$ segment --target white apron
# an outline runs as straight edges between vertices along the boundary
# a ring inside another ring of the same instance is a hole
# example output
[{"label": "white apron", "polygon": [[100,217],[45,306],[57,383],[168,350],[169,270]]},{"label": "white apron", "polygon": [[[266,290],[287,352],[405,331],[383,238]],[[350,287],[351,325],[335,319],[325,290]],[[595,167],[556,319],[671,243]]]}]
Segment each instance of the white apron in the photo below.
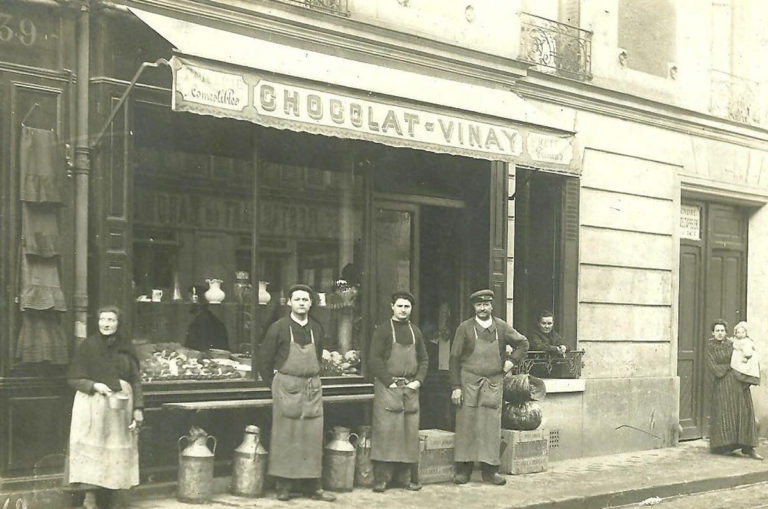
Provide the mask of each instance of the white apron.
[{"label": "white apron", "polygon": [[108,397],[95,393],[91,395],[77,390],[74,400],[70,433],[68,466],[69,483],[85,483],[110,489],[127,489],[139,484],[138,444],[138,434],[127,429],[132,420],[133,398],[131,386],[125,380],[120,380],[122,391],[129,396],[127,409],[109,409]]}]

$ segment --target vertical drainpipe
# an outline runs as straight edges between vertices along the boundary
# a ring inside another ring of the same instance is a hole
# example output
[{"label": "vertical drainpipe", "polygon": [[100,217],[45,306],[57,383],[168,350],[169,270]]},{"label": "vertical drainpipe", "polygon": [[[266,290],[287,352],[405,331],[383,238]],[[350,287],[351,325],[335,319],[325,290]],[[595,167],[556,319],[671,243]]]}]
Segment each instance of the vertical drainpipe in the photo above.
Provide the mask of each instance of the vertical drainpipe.
[{"label": "vertical drainpipe", "polygon": [[76,114],[77,120],[76,142],[73,173],[75,180],[75,223],[74,227],[75,239],[75,278],[74,285],[75,337],[78,344],[86,337],[88,313],[88,227],[90,158],[89,135],[89,86],[90,76],[89,72],[90,44],[90,9],[89,0],[81,0],[77,22],[77,93]]}]

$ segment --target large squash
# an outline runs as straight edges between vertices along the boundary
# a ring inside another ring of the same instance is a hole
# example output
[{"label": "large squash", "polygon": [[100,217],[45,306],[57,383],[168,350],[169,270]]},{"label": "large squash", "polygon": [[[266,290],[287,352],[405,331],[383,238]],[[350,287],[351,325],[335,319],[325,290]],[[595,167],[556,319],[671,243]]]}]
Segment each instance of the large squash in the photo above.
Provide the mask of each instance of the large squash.
[{"label": "large squash", "polygon": [[509,403],[516,404],[520,404],[531,400],[531,391],[528,373],[515,375],[510,372],[504,374],[503,383],[504,400]]},{"label": "large squash", "polygon": [[546,388],[543,380],[539,378],[526,374],[513,375],[510,371],[504,375],[503,384],[504,382],[504,400],[510,403],[519,404],[529,401],[540,401],[544,399],[546,394]]},{"label": "large squash", "polygon": [[541,424],[543,418],[541,408],[539,404],[533,401],[529,401],[521,404],[505,404],[502,413],[502,427],[506,429],[527,431],[537,429]]}]

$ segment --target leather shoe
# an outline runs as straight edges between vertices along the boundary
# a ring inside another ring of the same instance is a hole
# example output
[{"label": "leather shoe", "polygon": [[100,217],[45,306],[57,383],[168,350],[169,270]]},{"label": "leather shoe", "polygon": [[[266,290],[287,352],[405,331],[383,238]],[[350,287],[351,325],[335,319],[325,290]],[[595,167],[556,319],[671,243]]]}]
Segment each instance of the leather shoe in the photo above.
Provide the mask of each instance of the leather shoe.
[{"label": "leather shoe", "polygon": [[422,485],[420,483],[416,482],[411,482],[407,485],[406,489],[410,491],[418,491],[422,489]]},{"label": "leather shoe", "polygon": [[487,476],[483,476],[483,480],[485,483],[489,483],[494,485],[501,486],[506,484],[506,479],[496,473]]},{"label": "leather shoe", "polygon": [[456,473],[454,477],[453,482],[456,484],[464,484],[468,483],[469,479],[469,475],[464,472],[460,472],[462,473]]},{"label": "leather shoe", "polygon": [[332,502],[336,500],[336,496],[332,494],[322,490],[318,490],[311,494],[311,498],[315,500],[328,502]]},{"label": "leather shoe", "polygon": [[373,491],[377,493],[381,493],[385,491],[387,486],[386,482],[382,481],[380,482],[376,482],[373,486]]},{"label": "leather shoe", "polygon": [[750,449],[742,449],[742,453],[746,456],[760,461],[764,460],[764,457],[762,456],[756,451],[752,448]]},{"label": "leather shoe", "polygon": [[279,491],[277,494],[277,500],[282,501],[287,501],[291,500],[292,497],[290,492],[286,490],[287,491]]}]

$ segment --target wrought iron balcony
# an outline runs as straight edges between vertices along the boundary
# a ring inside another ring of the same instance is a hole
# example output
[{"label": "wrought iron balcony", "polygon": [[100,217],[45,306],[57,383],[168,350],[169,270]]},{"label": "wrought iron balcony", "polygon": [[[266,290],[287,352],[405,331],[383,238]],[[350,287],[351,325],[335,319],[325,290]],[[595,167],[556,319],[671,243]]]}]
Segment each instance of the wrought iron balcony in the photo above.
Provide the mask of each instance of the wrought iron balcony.
[{"label": "wrought iron balcony", "polygon": [[311,9],[346,17],[350,15],[348,7],[348,0],[275,0],[282,3],[302,6]]},{"label": "wrought iron balcony", "polygon": [[583,364],[582,358],[584,354],[584,350],[574,350],[568,351],[562,356],[552,354],[542,351],[537,351],[529,350],[525,359],[513,368],[514,374],[529,374],[543,378],[580,378]]},{"label": "wrought iron balcony", "polygon": [[762,119],[759,103],[759,84],[755,81],[747,79],[721,71],[711,70],[710,111],[713,115],[748,124],[760,124]]},{"label": "wrought iron balcony", "polygon": [[537,70],[577,80],[586,80],[591,79],[591,42],[592,32],[527,13],[520,13],[521,35],[519,59],[537,66]]}]

